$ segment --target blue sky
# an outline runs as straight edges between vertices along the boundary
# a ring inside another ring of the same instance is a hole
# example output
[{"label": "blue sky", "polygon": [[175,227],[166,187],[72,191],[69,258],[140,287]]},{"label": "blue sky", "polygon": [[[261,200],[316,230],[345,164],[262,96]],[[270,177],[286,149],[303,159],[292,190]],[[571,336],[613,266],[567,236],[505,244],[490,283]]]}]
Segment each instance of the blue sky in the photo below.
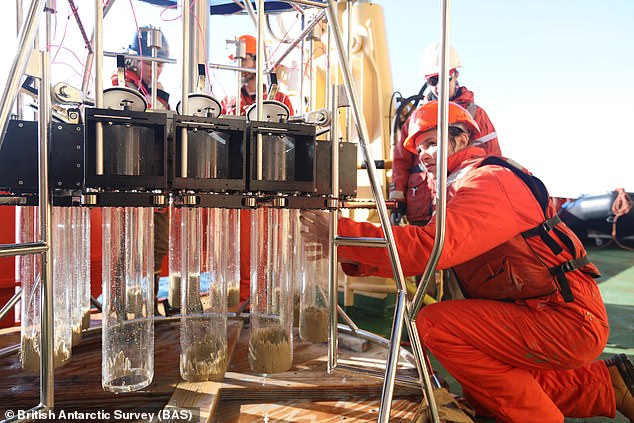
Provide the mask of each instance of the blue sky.
[{"label": "blue sky", "polygon": [[[634,175],[631,152],[634,136],[628,125],[634,118],[634,24],[634,1],[630,0],[542,0],[520,1],[498,0],[453,0],[451,4],[450,41],[459,52],[463,63],[458,82],[475,92],[476,103],[486,110],[497,129],[503,153],[522,163],[544,180],[553,195],[574,197],[586,193],[601,193],[620,186],[634,192]],[[440,36],[439,1],[387,0],[375,2],[384,7],[394,88],[406,96],[416,93],[422,84],[418,71],[421,53]],[[56,40],[64,39],[64,46],[57,56],[52,82],[64,80],[78,85],[81,64],[66,48],[73,50],[82,60],[85,53],[74,21],[59,13],[56,20]],[[120,50],[131,42],[135,26],[130,0],[118,0],[104,23],[105,49]],[[210,62],[228,63],[225,40],[239,33],[254,32],[252,21],[246,17],[224,17],[212,17],[211,49]],[[151,23],[160,27],[173,39],[171,56],[180,58],[179,34],[181,26],[177,12],[142,4],[134,0],[134,11],[139,24]],[[11,42],[15,35],[14,0],[0,18],[0,31],[9,57],[13,57]],[[173,97],[179,97],[180,65],[166,66],[162,79],[164,85],[171,88]],[[76,2],[90,33],[92,26],[92,0]],[[221,71],[211,75],[225,82],[214,86],[214,94],[218,97],[233,90]],[[114,59],[106,59],[105,66],[107,75],[114,66]],[[67,1],[57,0],[58,5],[67,7]]]}]

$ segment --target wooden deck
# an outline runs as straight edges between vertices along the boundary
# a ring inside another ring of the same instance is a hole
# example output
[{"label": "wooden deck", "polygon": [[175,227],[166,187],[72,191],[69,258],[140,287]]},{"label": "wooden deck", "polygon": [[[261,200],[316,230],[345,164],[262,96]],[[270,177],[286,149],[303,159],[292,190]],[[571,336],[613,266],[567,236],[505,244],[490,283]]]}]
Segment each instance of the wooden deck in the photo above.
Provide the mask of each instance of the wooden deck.
[{"label": "wooden deck", "polygon": [[[81,343],[73,349],[72,358],[68,364],[55,372],[55,408],[69,411],[150,412],[184,410],[192,413],[196,418],[170,421],[233,422],[350,421],[357,422],[376,421],[382,382],[369,377],[336,371],[333,375],[327,373],[327,344],[317,344],[301,341],[295,332],[293,368],[286,372],[269,375],[254,374],[250,370],[247,357],[249,332],[240,320],[230,320],[228,330],[229,350],[232,356],[224,382],[185,382],[179,376],[179,322],[157,319],[155,329],[155,375],[152,384],[143,390],[116,395],[101,388],[101,340],[100,331],[85,335]],[[18,354],[0,359],[0,416],[7,410],[28,409],[39,402],[39,376],[21,371]],[[411,421],[420,401],[420,391],[396,386],[392,417],[396,421]],[[366,352],[357,353],[340,349],[339,362],[374,369],[383,369],[386,349],[380,346],[374,346]],[[19,341],[15,331],[5,330],[0,345],[9,339],[13,342]],[[415,377],[415,368],[401,359],[401,371]]]}]

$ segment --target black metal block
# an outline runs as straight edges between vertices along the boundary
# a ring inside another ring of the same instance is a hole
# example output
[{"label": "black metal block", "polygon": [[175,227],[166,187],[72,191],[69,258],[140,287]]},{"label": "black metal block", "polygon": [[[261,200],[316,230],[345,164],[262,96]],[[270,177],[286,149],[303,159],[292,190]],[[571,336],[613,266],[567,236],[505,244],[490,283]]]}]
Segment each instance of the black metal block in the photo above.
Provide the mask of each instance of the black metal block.
[{"label": "black metal block", "polygon": [[50,159],[49,172],[49,188],[56,190],[81,190],[83,185],[84,167],[83,135],[84,137],[83,125],[78,125],[62,123],[51,123],[50,137],[51,141],[49,155]]},{"label": "black metal block", "polygon": [[8,126],[4,141],[0,150],[0,189],[19,195],[22,194],[36,193],[38,190],[38,126],[37,122],[17,120],[10,120]]},{"label": "black metal block", "polygon": [[[316,126],[293,123],[251,122],[249,132],[249,163],[250,167],[249,176],[249,191],[268,193],[316,193],[315,176],[316,166],[315,151]],[[261,157],[262,167],[262,177],[258,179],[257,170],[258,155]],[[258,152],[257,141],[257,135],[262,135],[262,148]]]},{"label": "black metal block", "polygon": [[[209,192],[229,192],[246,191],[247,187],[246,144],[246,120],[223,118],[210,118],[190,116],[176,116],[175,121],[175,140],[171,144],[171,155],[173,162],[171,169],[171,184],[172,188]],[[181,177],[182,143],[182,129],[187,129],[188,139],[188,164],[187,177]]]},{"label": "black metal block", "polygon": [[[92,188],[110,190],[162,190],[167,188],[167,114],[160,112],[138,112],[104,109],[86,109],[85,164],[85,180],[86,188]],[[103,174],[96,175],[96,130],[97,122],[102,122],[104,143],[103,156]]]},{"label": "black metal block", "polygon": [[[0,188],[19,195],[24,194],[35,194],[39,191],[38,176],[38,123],[32,121],[10,120],[7,134],[0,153]],[[49,150],[49,190],[81,190],[83,178],[83,126],[55,122],[51,124]]]}]

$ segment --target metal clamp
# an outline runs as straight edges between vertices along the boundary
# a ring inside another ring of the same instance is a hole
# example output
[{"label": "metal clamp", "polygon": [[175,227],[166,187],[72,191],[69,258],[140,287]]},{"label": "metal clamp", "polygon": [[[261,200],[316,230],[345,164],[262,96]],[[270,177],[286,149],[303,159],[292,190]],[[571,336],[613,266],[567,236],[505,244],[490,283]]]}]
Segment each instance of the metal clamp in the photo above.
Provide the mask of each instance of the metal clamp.
[{"label": "metal clamp", "polygon": [[89,206],[93,206],[97,204],[97,196],[94,194],[82,194],[81,197],[81,204],[84,205]]},{"label": "metal clamp", "polygon": [[183,198],[183,204],[189,206],[196,206],[198,203],[199,205],[199,197],[195,195],[184,195]]},{"label": "metal clamp", "polygon": [[254,197],[245,197],[243,200],[243,205],[250,208],[256,208],[257,206],[257,199]]},{"label": "metal clamp", "polygon": [[152,197],[152,202],[154,206],[156,206],[160,207],[165,206],[167,196],[163,194],[157,194]]}]

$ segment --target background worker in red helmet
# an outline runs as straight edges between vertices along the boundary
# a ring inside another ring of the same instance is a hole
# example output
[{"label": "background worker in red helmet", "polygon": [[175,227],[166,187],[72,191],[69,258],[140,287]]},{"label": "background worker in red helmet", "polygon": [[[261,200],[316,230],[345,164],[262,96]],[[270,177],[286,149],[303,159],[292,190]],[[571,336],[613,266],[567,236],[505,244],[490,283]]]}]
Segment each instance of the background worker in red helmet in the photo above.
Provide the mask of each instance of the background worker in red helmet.
[{"label": "background worker in red helmet", "polygon": [[[465,395],[482,415],[493,415],[499,422],[563,422],[564,417],[614,416],[617,409],[634,422],[634,368],[624,355],[616,356],[610,361],[595,361],[605,347],[609,332],[606,310],[594,277],[598,276],[598,269],[587,260],[585,249],[573,232],[558,219],[547,191],[540,181],[518,165],[501,158],[487,156],[483,148],[473,144],[479,136],[478,126],[467,110],[454,103],[449,103],[448,181],[446,215],[446,237],[437,269],[452,269],[468,299],[446,301],[425,306],[415,320],[423,343],[462,386]],[[394,227],[394,235],[405,275],[421,274],[426,266],[435,239],[435,222],[433,217],[428,225]],[[435,101],[424,105],[413,114],[404,148],[418,154],[419,160],[431,171],[436,168],[438,106]],[[357,276],[373,275],[392,276],[392,267],[385,249],[338,247],[339,258],[346,273]],[[328,220],[316,213],[303,211],[301,218],[304,236],[328,245]],[[340,217],[338,235],[350,237],[382,237],[382,229],[373,225]]]},{"label": "background worker in red helmet", "polygon": [[[393,163],[392,178],[389,195],[390,200],[395,200],[399,203],[399,207],[391,213],[392,224],[398,225],[405,214],[410,224],[421,225],[425,224],[431,216],[432,204],[435,194],[435,174],[427,172],[419,165],[417,156],[403,148],[403,142],[408,136],[409,117],[402,125],[399,140],[396,144],[393,151]],[[481,135],[476,143],[480,143],[487,154],[502,156],[495,129],[485,111],[474,103],[474,93],[458,83],[458,69],[461,65],[460,57],[454,48],[450,46],[449,68],[449,98],[469,111],[479,126]],[[421,67],[421,71],[431,92],[427,95],[427,100],[436,100],[438,95],[439,43],[429,46],[423,55]]]},{"label": "background worker in red helmet", "polygon": [[[240,210],[240,272],[241,282],[240,297],[242,301],[249,297],[250,275],[250,210]],[[256,102],[257,85],[256,84],[256,74],[249,72],[242,72],[241,75],[242,82],[240,104],[240,115],[245,115],[247,109]],[[245,45],[245,58],[234,58],[240,61],[239,66],[246,68],[256,68],[256,59],[257,45],[255,37],[248,35],[241,35],[237,39]],[[232,98],[225,98],[222,102],[223,110],[223,114],[236,114],[236,100],[233,96]],[[289,98],[281,92],[277,91],[273,99],[285,104],[288,108],[290,117],[294,114],[294,110]],[[265,86],[263,91],[266,96],[267,87]]]},{"label": "background worker in red helmet", "polygon": [[[240,115],[244,115],[247,109],[256,102],[256,95],[257,91],[256,80],[256,74],[251,72],[241,72],[242,83],[240,103]],[[234,58],[240,61],[239,67],[250,68],[255,68],[256,64],[257,44],[255,37],[248,35],[242,35],[237,38],[245,45],[245,58]],[[222,102],[223,110],[223,114],[235,114],[236,101],[234,96],[230,98],[225,98]],[[288,108],[291,116],[295,113],[289,98],[284,93],[277,91],[273,99],[285,104]],[[267,87],[265,85],[264,90],[265,96],[267,91]]]}]

